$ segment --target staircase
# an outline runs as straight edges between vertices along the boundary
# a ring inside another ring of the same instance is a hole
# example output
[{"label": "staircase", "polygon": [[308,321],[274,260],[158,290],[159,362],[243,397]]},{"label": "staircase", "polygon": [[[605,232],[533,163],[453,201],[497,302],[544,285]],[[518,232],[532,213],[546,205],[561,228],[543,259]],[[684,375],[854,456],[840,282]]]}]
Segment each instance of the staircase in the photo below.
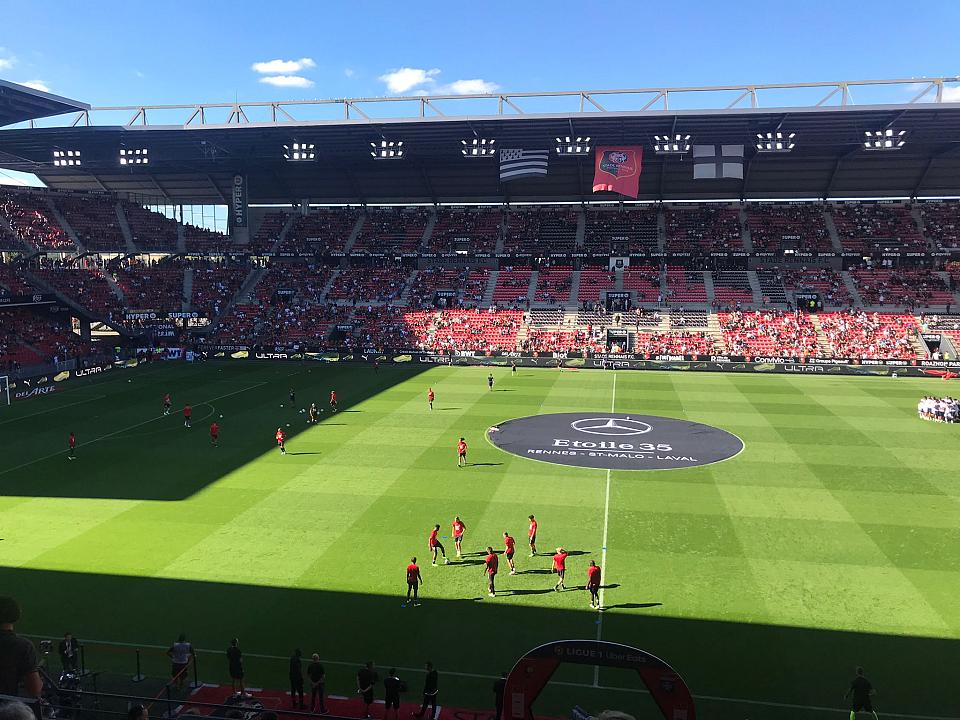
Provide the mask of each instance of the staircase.
[{"label": "staircase", "polygon": [[325,302],[327,294],[333,285],[340,272],[339,270],[336,270],[332,273],[330,278],[321,290],[318,300],[318,302]]},{"label": "staircase", "polygon": [[753,295],[753,302],[756,307],[762,307],[763,293],[759,280],[755,271],[748,271],[747,276]]},{"label": "staircase", "polygon": [[584,244],[586,220],[585,216],[585,212],[582,208],[578,213],[577,226],[575,237],[575,246],[578,251],[582,249]]},{"label": "staircase", "polygon": [[581,275],[581,271],[573,271],[571,278],[571,284],[570,293],[565,304],[565,305],[575,307],[578,305],[577,300]]},{"label": "staircase", "polygon": [[344,252],[349,253],[352,249],[361,231],[366,219],[366,212],[361,212],[347,240],[344,248]]},{"label": "staircase", "polygon": [[186,244],[185,229],[183,225],[178,223],[177,230],[177,252],[182,253],[186,252]]},{"label": "staircase", "polygon": [[191,303],[193,288],[194,272],[192,267],[184,268],[183,287],[183,294],[181,300],[181,310],[185,312],[189,311]]},{"label": "staircase", "polygon": [[437,222],[437,214],[434,210],[429,216],[421,237],[418,248],[426,248],[429,240],[432,235],[434,229]]},{"label": "staircase", "polygon": [[918,231],[926,244],[928,251],[936,252],[937,248],[935,243],[931,238],[926,235],[922,217],[918,205],[912,203],[910,206],[910,212]]},{"label": "staircase", "polygon": [[723,340],[723,333],[716,313],[708,313],[707,326],[703,333],[706,335],[713,336],[717,347],[723,349],[726,353],[727,349]]},{"label": "staircase", "polygon": [[492,303],[493,294],[499,275],[499,270],[493,270],[490,274],[487,286],[485,289],[481,303],[481,307],[489,307]]},{"label": "staircase", "polygon": [[752,253],[754,249],[752,239],[752,235],[749,226],[746,210],[742,205],[739,210],[739,219],[741,230],[741,238],[746,252]]},{"label": "staircase", "polygon": [[104,271],[103,276],[107,284],[115,296],[121,303],[126,308],[126,299],[122,289],[110,273]]},{"label": "staircase", "polygon": [[127,252],[133,254],[137,253],[138,249],[135,244],[132,233],[121,202],[118,200],[115,206],[115,210],[119,226],[123,235]]},{"label": "staircase", "polygon": [[269,252],[274,253],[279,251],[296,221],[297,217],[297,213],[289,213],[282,229],[278,234],[278,237],[276,242]]},{"label": "staircase", "polygon": [[[404,307],[408,306],[413,284],[417,275],[417,271],[413,270],[408,276],[406,280],[400,296],[396,304]],[[430,236],[425,233],[424,242]],[[435,222],[435,216],[433,216],[433,222]]]},{"label": "staircase", "polygon": [[819,316],[815,314],[811,314],[809,317],[815,329],[819,353],[822,357],[828,357],[832,356],[831,346],[828,339],[823,330]]},{"label": "staircase", "polygon": [[532,271],[530,279],[527,294],[527,299],[528,307],[532,306],[535,297],[539,271]]},{"label": "staircase", "polygon": [[662,207],[658,210],[657,217],[657,248],[658,252],[664,252],[666,245],[666,227],[665,216]]},{"label": "staircase", "polygon": [[504,212],[494,252],[497,254],[503,253],[507,228],[507,213]]},{"label": "staircase", "polygon": [[832,247],[834,252],[841,253],[843,252],[842,243],[837,232],[832,213],[828,210],[826,205],[823,210],[825,223],[831,242]]},{"label": "staircase", "polygon": [[858,307],[864,307],[862,299],[852,279],[846,271],[840,273],[845,286],[852,299],[853,306]]},{"label": "staircase", "polygon": [[51,213],[58,223],[75,245],[78,253],[86,252],[86,248],[81,244],[75,232],[59,209],[56,205],[52,197],[46,196],[46,203]]},{"label": "staircase", "polygon": [[707,297],[707,301],[712,307],[715,297],[715,291],[713,282],[712,273],[708,271],[702,272],[704,279],[704,284]]}]

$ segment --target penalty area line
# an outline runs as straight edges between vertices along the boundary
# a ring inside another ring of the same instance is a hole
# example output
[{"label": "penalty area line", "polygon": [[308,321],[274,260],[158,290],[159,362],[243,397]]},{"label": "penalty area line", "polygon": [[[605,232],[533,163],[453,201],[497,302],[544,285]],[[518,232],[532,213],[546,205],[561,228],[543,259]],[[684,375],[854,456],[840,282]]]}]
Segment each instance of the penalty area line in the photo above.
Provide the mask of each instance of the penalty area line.
[{"label": "penalty area line", "polygon": [[[130,431],[169,416],[160,415],[98,437],[88,441],[76,444],[78,448],[90,445],[98,442]],[[54,457],[63,456],[67,450],[61,450],[34,459],[8,469],[0,470],[0,476],[10,473]],[[265,381],[198,403],[198,405],[212,405],[213,402],[266,385],[269,381]]]}]

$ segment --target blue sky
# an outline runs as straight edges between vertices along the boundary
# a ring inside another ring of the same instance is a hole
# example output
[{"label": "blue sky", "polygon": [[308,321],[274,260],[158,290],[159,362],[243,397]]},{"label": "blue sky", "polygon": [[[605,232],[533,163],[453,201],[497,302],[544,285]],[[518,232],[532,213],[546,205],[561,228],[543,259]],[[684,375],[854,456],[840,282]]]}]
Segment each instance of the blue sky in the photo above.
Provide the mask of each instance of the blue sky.
[{"label": "blue sky", "polygon": [[[0,0],[0,78],[39,83],[56,93],[99,105],[121,105],[341,97],[496,88],[511,91],[906,77],[960,74],[957,36],[960,2],[773,2],[690,2],[685,4],[626,2],[494,2],[470,4],[454,2],[273,2],[233,1],[97,2]],[[277,60],[287,63],[274,65],[252,66]]]},{"label": "blue sky", "polygon": [[[501,1],[471,4],[454,2],[256,2],[252,0],[78,1],[0,0],[0,78],[25,83],[98,106],[275,100],[495,91],[530,91],[787,82],[960,75],[957,33],[960,22],[960,0],[905,2],[722,2],[691,1],[685,4],[629,2]],[[899,87],[900,102],[910,99],[911,87]],[[875,99],[865,92],[853,98],[862,105]],[[960,102],[960,86],[949,90]]]}]

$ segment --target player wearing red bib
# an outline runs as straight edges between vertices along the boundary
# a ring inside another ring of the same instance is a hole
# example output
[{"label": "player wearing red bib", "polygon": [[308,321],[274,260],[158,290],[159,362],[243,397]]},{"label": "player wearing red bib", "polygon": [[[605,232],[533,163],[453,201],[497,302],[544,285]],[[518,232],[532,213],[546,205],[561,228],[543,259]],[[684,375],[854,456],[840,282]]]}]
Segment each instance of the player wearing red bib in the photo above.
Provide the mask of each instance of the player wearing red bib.
[{"label": "player wearing red bib", "polygon": [[458,467],[465,467],[466,463],[467,451],[467,444],[464,438],[460,437],[457,445],[458,461]]},{"label": "player wearing red bib", "polygon": [[528,540],[530,551],[530,557],[533,557],[537,554],[536,543],[538,524],[533,514],[529,516]]},{"label": "player wearing red bib", "polygon": [[337,392],[332,390],[329,397],[329,404],[333,412],[337,412],[338,409]]},{"label": "player wearing red bib", "polygon": [[557,547],[556,553],[553,557],[553,570],[558,576],[558,581],[555,586],[555,590],[558,591],[565,589],[564,581],[565,573],[565,561],[569,554],[561,547]]},{"label": "player wearing red bib", "polygon": [[438,536],[440,525],[436,523],[429,536],[428,543],[428,547],[432,555],[432,565],[436,566],[437,562],[438,551],[442,554],[445,564],[449,564],[449,560],[446,556],[444,547],[439,541]]},{"label": "player wearing red bib", "polygon": [[495,598],[495,577],[498,571],[498,557],[491,546],[486,547],[487,554],[484,560],[484,571],[488,580],[488,595]]},{"label": "player wearing red bib", "polygon": [[218,441],[220,428],[217,422],[215,421],[210,425],[209,431],[210,433],[211,443],[214,447],[218,445]]},{"label": "player wearing red bib", "polygon": [[68,439],[68,460],[72,460],[75,459],[76,438],[74,432],[70,431]]},{"label": "player wearing red bib", "polygon": [[278,427],[275,434],[275,438],[279,448],[282,455],[286,454],[285,446],[285,442],[286,436],[282,428]]},{"label": "player wearing red bib", "polygon": [[192,407],[188,404],[183,407],[184,427],[189,428],[191,427]]},{"label": "player wearing red bib", "polygon": [[514,561],[515,547],[515,539],[505,530],[503,534],[505,547],[504,554],[510,568],[510,575],[516,575],[516,569]]},{"label": "player wearing red bib", "polygon": [[430,388],[428,388],[427,398],[428,400],[429,409],[433,411],[433,405],[435,397],[434,391]]},{"label": "player wearing red bib", "polygon": [[407,602],[409,602],[412,594],[415,607],[419,606],[418,595],[418,588],[423,582],[423,580],[418,566],[416,557],[412,557],[410,563],[406,568],[407,592]]},{"label": "player wearing red bib", "polygon": [[596,609],[600,609],[600,603],[599,594],[601,583],[601,568],[596,565],[595,561],[591,560],[587,572],[587,588],[591,596],[590,607]]},{"label": "player wearing red bib", "polygon": [[169,393],[164,395],[163,402],[163,415],[169,415],[172,402],[171,397]]},{"label": "player wearing red bib", "polygon": [[452,535],[455,543],[456,553],[459,559],[462,555],[462,550],[461,545],[466,526],[459,516],[456,516],[452,524]]}]

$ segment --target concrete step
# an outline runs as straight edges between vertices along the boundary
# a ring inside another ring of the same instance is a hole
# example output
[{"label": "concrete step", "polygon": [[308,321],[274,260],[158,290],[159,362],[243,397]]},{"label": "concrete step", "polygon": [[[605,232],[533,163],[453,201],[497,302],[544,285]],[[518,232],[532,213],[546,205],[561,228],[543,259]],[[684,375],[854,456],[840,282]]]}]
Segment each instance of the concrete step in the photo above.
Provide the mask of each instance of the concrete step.
[{"label": "concrete step", "polygon": [[855,307],[864,307],[863,302],[854,282],[848,273],[844,271],[841,275],[845,286],[852,299],[852,302]]},{"label": "concrete step", "polygon": [[535,296],[536,289],[539,273],[539,271],[532,271],[528,287],[527,296],[527,300],[528,306],[532,304]]},{"label": "concrete step", "polygon": [[46,199],[47,206],[53,216],[67,235],[74,243],[78,253],[86,252],[86,249],[80,242],[75,232],[54,202],[53,198],[48,196]]},{"label": "concrete step", "polygon": [[331,275],[330,279],[327,282],[322,289],[320,293],[320,297],[318,299],[319,302],[326,302],[326,296],[340,272],[340,270],[335,270]]},{"label": "concrete step", "polygon": [[492,303],[493,292],[499,277],[499,270],[495,270],[490,273],[487,286],[484,292],[481,305],[488,308]]},{"label": "concrete step", "polygon": [[135,244],[132,233],[121,202],[117,201],[115,205],[115,210],[119,226],[125,241],[125,245],[128,253],[137,253],[138,249]]},{"label": "concrete step", "polygon": [[344,252],[350,253],[362,229],[367,217],[365,212],[361,212],[353,227],[345,245]]},{"label": "concrete step", "polygon": [[183,294],[181,300],[181,310],[185,312],[189,311],[192,298],[194,275],[193,268],[189,267],[184,268],[183,287]]},{"label": "concrete step", "polygon": [[585,212],[581,209],[578,213],[577,226],[575,238],[575,244],[577,249],[582,249],[584,244],[586,218],[585,217]]},{"label": "concrete step", "polygon": [[424,228],[418,247],[423,248],[427,247],[428,242],[431,237],[437,222],[437,215],[435,211],[429,214],[428,220]]},{"label": "concrete step", "polygon": [[712,273],[705,271],[703,273],[705,289],[707,297],[708,303],[712,305],[715,298],[715,290],[713,282]]},{"label": "concrete step", "polygon": [[835,225],[832,213],[829,210],[827,206],[823,209],[825,224],[831,241],[832,247],[834,252],[840,253],[843,251],[842,244]]},{"label": "concrete step", "polygon": [[757,275],[755,271],[748,271],[747,275],[753,294],[753,302],[756,307],[760,307],[762,304],[763,293]]},{"label": "concrete step", "polygon": [[753,252],[753,248],[752,235],[750,231],[747,216],[747,211],[742,205],[739,210],[739,217],[742,241],[746,252]]},{"label": "concrete step", "polygon": [[581,271],[573,271],[571,279],[571,287],[569,296],[568,296],[566,304],[576,306],[581,275]]}]

